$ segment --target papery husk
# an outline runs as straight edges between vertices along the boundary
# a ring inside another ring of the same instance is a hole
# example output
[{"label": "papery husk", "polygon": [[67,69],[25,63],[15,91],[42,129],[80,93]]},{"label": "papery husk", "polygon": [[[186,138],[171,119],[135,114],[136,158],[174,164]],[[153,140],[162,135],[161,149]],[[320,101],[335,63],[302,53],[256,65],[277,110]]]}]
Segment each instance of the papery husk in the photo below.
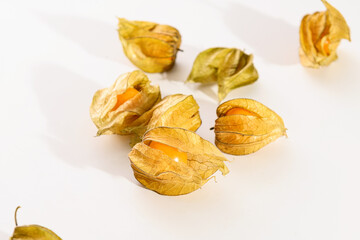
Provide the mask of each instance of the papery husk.
[{"label": "papery husk", "polygon": [[210,48],[200,53],[195,59],[192,70],[187,80],[189,82],[198,82],[202,83],[217,82],[218,86],[218,98],[219,102],[223,100],[230,91],[239,87],[253,83],[258,79],[258,74],[253,63],[253,54],[249,55],[238,49],[234,48]]},{"label": "papery husk", "polygon": [[341,13],[326,1],[322,0],[327,9],[326,11],[320,12],[316,12],[313,14],[309,14],[304,16],[301,22],[300,31],[300,46],[299,53],[301,64],[306,67],[318,68],[321,66],[326,66],[337,59],[337,55],[336,50],[341,40],[344,39],[351,41],[350,36],[350,30],[344,18]]},{"label": "papery husk", "polygon": [[181,36],[179,32],[176,28],[166,25],[161,25],[156,23],[141,21],[129,21],[123,18],[119,18],[118,29],[119,37],[123,46],[124,52],[131,62],[142,70],[151,73],[163,72],[171,69],[175,62],[177,52],[179,49],[181,42]]},{"label": "papery husk", "polygon": [[[91,118],[98,129],[97,135],[108,134],[116,134],[125,135],[132,134],[133,129],[136,128],[133,122],[158,102],[160,101],[161,97],[159,86],[151,86],[148,77],[141,71],[137,70],[130,73],[127,73],[120,76],[111,87],[99,90],[95,93],[90,109],[90,114]],[[114,110],[113,109],[117,102],[117,95],[124,93],[130,87],[134,88],[140,92],[140,93],[127,101]]]},{"label": "papery husk", "polygon": [[[189,193],[195,191],[208,181],[211,175],[220,170],[225,176],[229,171],[223,161],[228,161],[221,152],[212,144],[193,132],[182,128],[158,127],[146,132],[141,143],[137,143],[129,154],[129,158],[133,169],[135,178],[147,188],[163,195],[180,195]],[[152,140],[175,148],[187,154],[187,163],[180,162],[176,162],[160,150],[149,147],[148,145]]]},{"label": "papery husk", "polygon": [[[281,136],[286,136],[286,130],[282,118],[273,111],[257,101],[250,99],[234,99],[221,104],[217,109],[217,114],[218,118],[215,122],[215,144],[223,152],[234,155],[246,155],[257,151],[269,143],[274,141]],[[226,116],[226,113],[232,108],[242,108],[250,111],[253,115],[245,115],[241,114],[235,115],[230,115]]]},{"label": "papery husk", "polygon": [[135,138],[132,141],[132,145],[140,141],[143,135],[146,131],[156,127],[162,126],[173,127],[180,127],[192,131],[196,131],[200,127],[202,122],[199,113],[199,106],[196,101],[192,95],[174,94],[165,97],[159,102],[151,109],[134,122],[134,125],[140,126],[135,130],[136,134]]},{"label": "papery husk", "polygon": [[27,225],[25,226],[17,226],[14,230],[14,232],[10,240],[61,240],[61,238],[54,233],[54,232],[47,228],[37,225]]},{"label": "papery husk", "polygon": [[15,224],[16,226],[14,230],[13,234],[10,239],[11,240],[61,240],[61,238],[54,233],[54,232],[49,229],[39,225],[30,225],[18,226],[17,221],[17,212],[19,208],[20,210],[20,206],[18,206],[15,211]]}]

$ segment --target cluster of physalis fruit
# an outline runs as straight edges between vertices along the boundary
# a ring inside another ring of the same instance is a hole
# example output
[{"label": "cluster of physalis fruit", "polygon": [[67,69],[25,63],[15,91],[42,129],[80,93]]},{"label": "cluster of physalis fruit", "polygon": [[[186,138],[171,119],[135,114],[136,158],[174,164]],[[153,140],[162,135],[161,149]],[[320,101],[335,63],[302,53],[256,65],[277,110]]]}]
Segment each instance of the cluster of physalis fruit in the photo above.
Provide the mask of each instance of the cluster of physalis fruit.
[{"label": "cluster of physalis fruit", "polygon": [[[222,152],[235,155],[246,155],[257,151],[264,146],[282,136],[287,136],[282,118],[273,111],[257,101],[249,99],[235,99],[225,102],[218,106],[214,129],[215,135],[215,145],[200,137],[196,132],[201,124],[198,105],[192,95],[175,94],[161,98],[160,87],[151,85],[146,75],[138,70],[120,76],[111,87],[96,91],[90,109],[90,115],[98,130],[97,135],[111,134],[132,135],[130,144],[132,148],[129,157],[135,178],[147,188],[164,195],[178,195],[190,193],[204,185],[218,169],[224,175],[230,172],[224,163],[227,160]],[[120,18],[118,32],[125,54],[133,64],[145,72],[156,73],[170,70],[175,63],[176,55],[180,48],[181,36],[178,30],[171,26],[141,21],[130,21]],[[218,84],[218,101],[222,101],[231,90],[252,83],[258,79],[258,73],[253,64],[253,56],[235,48],[216,47],[205,50],[198,54],[186,82],[208,83],[213,82]],[[342,38],[350,41],[350,30],[342,14],[326,1],[322,0],[326,8],[326,11],[305,15],[301,21],[299,54],[301,64],[306,67],[317,68],[328,65],[338,58],[336,50]],[[18,226],[16,216],[19,206],[15,212],[15,228],[11,240],[39,239],[48,240],[62,240],[53,231],[38,225]]]},{"label": "cluster of physalis fruit", "polygon": [[[196,132],[201,124],[198,105],[193,96],[180,94],[171,95],[161,98],[160,87],[151,85],[146,75],[138,70],[120,76],[111,87],[99,90],[95,93],[90,109],[90,115],[98,130],[97,135],[110,134],[131,135],[131,150],[129,157],[136,179],[146,187],[163,195],[178,195],[190,193],[205,184],[216,171],[220,170],[224,176],[229,172],[224,163],[226,159],[223,154],[243,155],[255,152],[269,143],[287,134],[282,118],[273,111],[257,101],[250,99],[235,99],[225,102],[218,106],[214,129],[215,135],[215,145],[201,138]],[[125,54],[133,64],[145,72],[156,73],[170,70],[175,63],[176,56],[181,44],[181,36],[178,30],[171,26],[142,21],[129,21],[120,17],[118,32]],[[236,48],[227,48],[218,47],[205,50],[198,54],[186,82],[208,83],[213,82],[218,84],[218,99],[220,103],[231,90],[252,83],[258,79],[258,73],[253,63],[253,57]],[[350,31],[341,13],[324,0],[322,0],[328,10],[303,17],[300,28],[300,60],[304,66],[316,68],[328,65],[337,58],[336,51],[341,39],[350,39]]]},{"label": "cluster of physalis fruit", "polygon": [[195,131],[201,126],[201,120],[199,112],[199,106],[193,96],[180,94],[171,95],[161,98],[160,87],[152,86],[147,76],[140,69],[132,72],[121,75],[111,87],[96,91],[90,109],[90,115],[98,130],[97,135],[111,134],[128,135],[132,136],[130,144],[132,148],[129,157],[136,179],[146,187],[163,195],[179,195],[189,193],[199,188],[207,182],[216,171],[220,170],[224,176],[229,171],[224,163],[227,159],[222,152],[237,155],[242,155],[254,152],[286,133],[283,121],[277,114],[257,101],[249,99],[236,99],[225,102],[217,108],[218,118],[215,122],[215,145],[199,136]]}]

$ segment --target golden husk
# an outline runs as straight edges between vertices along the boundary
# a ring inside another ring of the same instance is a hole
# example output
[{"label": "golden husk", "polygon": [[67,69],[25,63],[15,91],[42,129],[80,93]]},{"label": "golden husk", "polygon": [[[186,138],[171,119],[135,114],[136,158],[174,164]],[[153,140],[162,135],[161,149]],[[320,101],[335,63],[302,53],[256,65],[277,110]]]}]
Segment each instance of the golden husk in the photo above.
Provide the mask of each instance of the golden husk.
[{"label": "golden husk", "polygon": [[143,135],[146,131],[156,127],[162,126],[171,127],[180,127],[192,131],[196,131],[200,127],[201,123],[201,119],[199,113],[199,106],[195,100],[192,95],[174,94],[165,97],[151,109],[140,117],[133,124],[140,127],[135,130],[137,135],[133,140],[133,144],[132,145],[140,141]]},{"label": "golden husk", "polygon": [[[225,175],[230,171],[223,162],[227,160],[221,152],[212,144],[193,132],[182,128],[158,127],[146,132],[141,143],[137,143],[129,154],[129,157],[135,178],[147,188],[163,195],[180,195],[189,193],[195,191],[207,182],[212,174],[219,170]],[[147,145],[150,141],[155,141],[175,148],[187,154],[187,163],[180,162],[176,162],[160,150],[152,148]]]},{"label": "golden husk", "polygon": [[[111,87],[99,90],[94,95],[90,108],[90,115],[92,120],[98,129],[97,135],[108,134],[118,134],[123,135],[132,134],[135,128],[134,121],[147,111],[161,99],[159,86],[151,86],[148,77],[141,71],[137,70],[130,73],[127,73],[120,76]],[[139,91],[139,94],[130,99],[118,107],[117,109],[113,110],[117,102],[117,96],[125,92],[130,87]]]},{"label": "golden husk", "polygon": [[187,80],[189,82],[198,82],[202,83],[217,82],[218,86],[218,96],[219,102],[223,100],[230,91],[239,87],[252,83],[258,79],[258,74],[253,63],[253,54],[248,55],[236,48],[210,48],[200,53],[195,60],[190,74]]},{"label": "golden husk", "polygon": [[181,36],[179,32],[176,28],[166,25],[162,25],[150,22],[140,21],[129,21],[123,18],[119,18],[118,29],[119,37],[123,46],[124,52],[131,62],[142,70],[151,73],[163,72],[171,69],[175,61],[177,52],[179,49],[181,42]]},{"label": "golden husk", "polygon": [[304,16],[301,22],[300,31],[300,46],[299,53],[301,64],[306,67],[318,68],[321,66],[326,66],[337,59],[336,50],[342,38],[350,41],[350,30],[344,18],[341,13],[326,1],[322,0],[327,9],[326,11],[320,12],[316,12],[310,15],[310,14]]},{"label": "golden husk", "polygon": [[[269,143],[284,135],[286,136],[286,130],[282,118],[276,114],[276,113],[257,101],[250,99],[234,99],[221,104],[217,109],[217,114],[218,118],[215,122],[215,144],[223,152],[234,155],[246,155],[255,152]],[[253,114],[251,115],[245,115],[241,114],[235,115],[230,115],[226,116],[226,113],[232,108],[242,108],[247,110]]]},{"label": "golden husk", "polygon": [[14,230],[14,232],[10,240],[61,240],[61,238],[57,236],[54,232],[49,229],[46,228],[38,225],[28,225],[24,226],[17,226]]}]

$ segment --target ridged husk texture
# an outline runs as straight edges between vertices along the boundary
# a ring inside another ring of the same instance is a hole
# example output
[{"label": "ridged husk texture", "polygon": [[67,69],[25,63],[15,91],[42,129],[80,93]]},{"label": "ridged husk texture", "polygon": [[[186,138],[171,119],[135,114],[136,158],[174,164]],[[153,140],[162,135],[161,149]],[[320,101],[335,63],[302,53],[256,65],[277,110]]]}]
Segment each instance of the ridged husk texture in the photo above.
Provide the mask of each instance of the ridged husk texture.
[{"label": "ridged husk texture", "polygon": [[186,129],[192,131],[196,131],[200,127],[201,123],[199,112],[199,106],[195,100],[192,95],[174,94],[165,97],[151,109],[134,122],[134,125],[141,126],[136,129],[137,136],[133,139],[133,143],[132,145],[140,141],[143,135],[146,131],[156,127],[162,126],[171,127],[178,127]]},{"label": "ridged husk texture", "polygon": [[[255,152],[269,143],[284,135],[286,136],[286,130],[282,118],[273,111],[257,101],[249,99],[234,99],[221,104],[217,109],[217,114],[218,118],[215,122],[215,144],[220,150],[226,153],[236,155],[246,155]],[[241,108],[253,113],[250,115],[239,114],[237,115],[230,115],[226,116],[226,113],[233,108]]]},{"label": "ridged husk texture", "polygon": [[176,28],[166,25],[161,25],[156,23],[141,21],[129,21],[123,18],[119,18],[118,29],[119,37],[123,46],[124,52],[131,62],[142,70],[151,73],[163,72],[171,69],[174,64],[176,57],[176,55],[181,43],[181,36],[179,32]]},{"label": "ridged husk texture", "polygon": [[61,238],[57,236],[54,232],[49,229],[46,228],[38,225],[27,225],[23,226],[17,226],[14,230],[14,232],[10,240],[61,240]]},{"label": "ridged husk texture", "polygon": [[[90,115],[92,120],[98,129],[97,135],[108,134],[118,134],[123,135],[132,134],[133,129],[137,129],[133,122],[151,108],[161,99],[160,91],[159,87],[150,85],[150,81],[142,71],[137,70],[130,73],[127,73],[120,76],[111,87],[99,90],[94,95],[90,108]],[[117,102],[117,96],[125,92],[129,88],[133,88],[140,92],[139,93],[118,107],[117,109],[113,110]]]},{"label": "ridged husk texture", "polygon": [[[135,145],[129,155],[129,157],[135,178],[147,188],[163,195],[180,195],[189,193],[195,191],[207,182],[212,174],[219,170],[225,175],[230,171],[223,162],[227,160],[221,152],[212,144],[193,132],[182,128],[157,127],[146,132],[141,143]],[[187,163],[180,162],[176,162],[162,151],[148,146],[150,141],[155,141],[175,148],[187,154]]]},{"label": "ridged husk texture", "polygon": [[202,83],[217,82],[218,86],[218,98],[219,102],[223,100],[230,91],[239,87],[252,83],[258,79],[258,74],[253,63],[253,54],[248,55],[236,48],[210,48],[200,53],[195,60],[190,74],[187,80],[189,82],[198,82]]},{"label": "ridged husk texture", "polygon": [[337,59],[336,50],[342,38],[350,41],[350,30],[344,18],[341,13],[326,1],[322,0],[327,9],[326,11],[320,12],[316,12],[313,14],[305,15],[301,21],[300,32],[300,46],[299,53],[301,64],[306,67],[318,68],[321,66],[326,66]]}]

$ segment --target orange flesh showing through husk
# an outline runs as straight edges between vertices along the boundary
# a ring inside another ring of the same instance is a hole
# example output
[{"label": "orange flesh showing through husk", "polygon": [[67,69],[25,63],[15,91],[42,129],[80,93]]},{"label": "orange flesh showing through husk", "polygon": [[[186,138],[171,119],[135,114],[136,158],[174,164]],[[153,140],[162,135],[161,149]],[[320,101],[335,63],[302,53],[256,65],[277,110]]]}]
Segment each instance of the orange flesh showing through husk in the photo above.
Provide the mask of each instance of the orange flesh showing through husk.
[{"label": "orange flesh showing through husk", "polygon": [[153,141],[151,141],[149,145],[149,147],[160,150],[162,151],[176,162],[182,162],[186,164],[187,164],[187,154],[184,152],[178,150],[177,148],[169,146],[165,144],[159,142]]},{"label": "orange flesh showing through husk", "polygon": [[326,40],[323,47],[324,51],[327,55],[330,55],[329,44],[330,44],[330,40],[328,39],[326,39]]},{"label": "orange flesh showing through husk", "polygon": [[240,107],[235,107],[237,108],[233,108],[228,111],[227,111],[225,115],[227,116],[232,115],[243,115],[256,116],[256,114],[252,112]]},{"label": "orange flesh showing through husk", "polygon": [[116,109],[127,101],[135,96],[140,92],[134,88],[128,88],[124,93],[117,95],[117,102],[112,111],[116,110]]}]

